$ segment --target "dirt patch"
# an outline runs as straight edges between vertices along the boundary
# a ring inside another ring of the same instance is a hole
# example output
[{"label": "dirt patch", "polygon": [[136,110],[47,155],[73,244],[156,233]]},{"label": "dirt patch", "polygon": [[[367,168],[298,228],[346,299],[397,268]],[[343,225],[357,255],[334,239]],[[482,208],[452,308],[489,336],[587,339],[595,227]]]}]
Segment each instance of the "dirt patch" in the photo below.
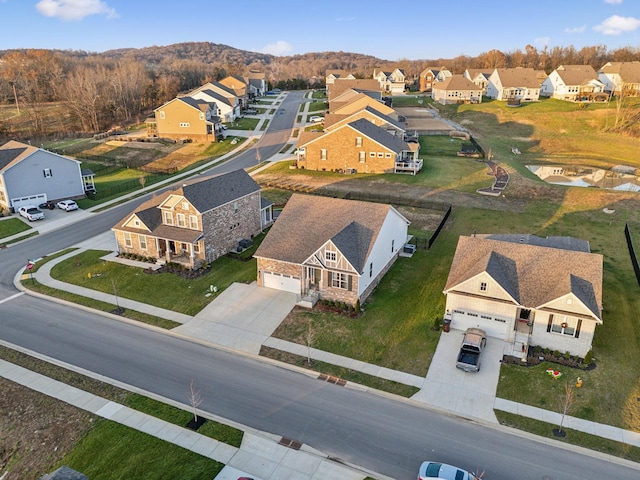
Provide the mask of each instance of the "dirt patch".
[{"label": "dirt patch", "polygon": [[86,433],[91,427],[95,417],[82,410],[4,379],[0,378],[0,445],[0,476],[4,480],[12,480],[35,479],[53,470],[54,465],[64,457]]}]

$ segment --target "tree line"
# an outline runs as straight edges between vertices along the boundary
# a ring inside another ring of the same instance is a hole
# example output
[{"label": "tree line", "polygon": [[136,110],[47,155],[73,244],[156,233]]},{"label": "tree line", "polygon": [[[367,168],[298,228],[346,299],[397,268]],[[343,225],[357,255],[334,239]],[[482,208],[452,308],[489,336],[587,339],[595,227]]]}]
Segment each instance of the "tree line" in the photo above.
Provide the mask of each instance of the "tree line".
[{"label": "tree line", "polygon": [[[629,62],[640,59],[640,48],[626,47],[611,51],[601,45],[576,49],[572,46],[537,49],[529,44],[522,50],[506,52],[491,50],[475,57],[461,56],[449,59],[387,61],[368,55],[346,52],[320,52],[281,57],[240,50],[224,45],[205,42],[195,42],[139,49],[121,49],[98,53],[52,50],[20,50],[0,51],[0,104],[13,104],[28,121],[28,134],[42,136],[53,133],[85,132],[90,133],[107,130],[116,126],[142,122],[153,110],[177,95],[210,81],[217,81],[231,74],[243,76],[252,71],[264,72],[270,86],[286,89],[322,88],[326,70],[344,70],[362,78],[371,78],[374,69],[392,70],[402,68],[409,83],[418,81],[420,72],[429,67],[445,67],[454,73],[463,73],[466,68],[491,69],[496,68],[529,67],[549,73],[559,66],[578,64],[590,65],[597,70],[609,61]],[[65,114],[53,123],[46,110],[53,102],[59,102]],[[7,136],[11,134],[5,122],[0,122],[0,135]]]}]

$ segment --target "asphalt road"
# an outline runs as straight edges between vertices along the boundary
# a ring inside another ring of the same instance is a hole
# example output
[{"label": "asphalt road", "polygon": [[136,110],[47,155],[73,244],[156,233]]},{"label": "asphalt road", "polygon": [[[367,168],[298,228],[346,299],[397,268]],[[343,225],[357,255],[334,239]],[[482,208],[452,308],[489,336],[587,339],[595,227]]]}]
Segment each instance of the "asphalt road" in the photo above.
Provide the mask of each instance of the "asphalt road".
[{"label": "asphalt road", "polygon": [[[0,339],[69,364],[186,404],[186,392],[192,378],[205,399],[199,409],[253,428],[283,436],[305,443],[338,459],[398,479],[414,479],[421,460],[432,459],[486,472],[484,478],[491,480],[532,480],[625,479],[638,478],[638,470],[607,460],[604,456],[567,449],[555,442],[541,441],[528,435],[485,426],[439,413],[404,399],[336,386],[271,363],[194,343],[181,337],[137,324],[117,321],[88,311],[21,294],[0,304]],[[15,272],[25,265],[26,259],[44,255],[105,231],[132,209],[131,203],[91,217],[82,222],[0,251],[0,301],[17,292],[11,282]],[[244,162],[256,162],[255,152],[250,151],[216,168],[215,172],[248,166]],[[263,159],[283,148],[274,141],[272,145],[256,146],[265,149]],[[284,101],[281,117],[294,116],[297,108]],[[280,132],[288,140],[288,133]]]}]

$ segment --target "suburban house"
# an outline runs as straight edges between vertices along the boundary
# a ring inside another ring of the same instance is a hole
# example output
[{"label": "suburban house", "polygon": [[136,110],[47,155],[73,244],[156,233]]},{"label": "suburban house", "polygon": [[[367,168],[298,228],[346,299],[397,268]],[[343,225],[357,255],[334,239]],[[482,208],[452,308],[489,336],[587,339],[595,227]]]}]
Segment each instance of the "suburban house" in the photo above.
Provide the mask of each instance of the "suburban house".
[{"label": "suburban house", "polygon": [[362,304],[397,259],[407,240],[407,232],[409,221],[390,205],[299,194],[293,194],[254,255],[257,260],[257,285],[300,294],[301,298],[306,297],[344,302],[351,305]]},{"label": "suburban house", "polygon": [[250,98],[259,97],[265,96],[268,89],[265,73],[259,71],[251,70],[246,77],[248,85],[248,93]]},{"label": "suburban house", "polygon": [[339,95],[332,99],[329,103],[329,110],[334,111],[347,104],[362,97],[363,94],[373,99],[383,103],[382,93],[377,91],[362,90],[350,88],[346,90]]},{"label": "suburban house", "polygon": [[476,86],[481,88],[483,93],[485,93],[489,82],[489,78],[493,70],[475,69],[466,69],[462,76],[472,81]]},{"label": "suburban house", "polygon": [[631,96],[640,96],[640,61],[635,61],[631,62],[607,62],[603,67],[598,70],[598,75],[600,80],[605,86],[605,91],[618,95]]},{"label": "suburban house", "polygon": [[243,240],[248,241],[272,223],[272,205],[262,199],[260,187],[243,169],[192,183],[164,193],[147,201],[112,227],[116,239],[118,252],[133,253],[154,258],[161,262],[173,262],[182,264],[190,268],[198,268],[205,262],[211,262],[222,255],[237,249]]},{"label": "suburban house", "polygon": [[329,86],[334,84],[336,80],[340,78],[345,79],[354,80],[357,78],[352,74],[343,70],[329,70],[325,72],[325,86],[328,93]]},{"label": "suburban house", "polygon": [[155,134],[160,138],[166,138],[176,140],[189,140],[197,142],[212,142],[216,141],[215,134],[220,122],[217,112],[218,108],[215,103],[184,96],[171,100],[155,110]]},{"label": "suburban house", "polygon": [[230,89],[233,93],[238,98],[240,105],[241,109],[247,108],[249,100],[248,84],[246,80],[239,76],[235,75],[229,75],[218,82],[220,85]]},{"label": "suburban house", "polygon": [[598,79],[598,75],[591,65],[562,65],[557,68],[542,82],[540,95],[562,100],[576,102],[603,102],[607,101],[609,96],[605,91],[605,85]]},{"label": "suburban house", "polygon": [[427,67],[420,73],[419,78],[419,90],[422,92],[431,92],[434,82],[443,81],[448,77],[452,75],[450,71],[444,67],[435,68]]},{"label": "suburban house", "polygon": [[[31,205],[37,206],[47,201],[56,201],[69,198],[79,198],[85,195],[85,182],[81,168],[81,162],[43,149],[12,140],[0,146],[0,211],[9,209],[15,212],[22,206]],[[93,185],[92,174],[86,173],[91,177],[90,184]]]},{"label": "suburban house", "polygon": [[395,120],[398,120],[398,115],[396,111],[382,102],[364,93],[360,93],[349,102],[345,104],[334,105],[334,104],[330,102],[329,107],[329,113],[341,115],[350,115],[366,108],[366,107],[370,107],[385,115],[389,116]]},{"label": "suburban house", "polygon": [[217,108],[216,115],[221,118],[223,122],[232,122],[241,115],[242,102],[239,97],[235,94],[233,89],[218,82],[210,82],[193,90],[186,95],[195,99],[202,100],[216,104]]},{"label": "suburban house", "polygon": [[352,114],[329,114],[325,115],[323,124],[325,132],[331,130],[350,122],[363,118],[369,121],[375,125],[384,129],[391,134],[404,138],[406,130],[405,125],[391,117],[380,112],[369,105],[363,109]]},{"label": "suburban house", "polygon": [[362,92],[377,92],[381,94],[382,90],[378,81],[374,79],[348,79],[338,78],[331,84],[327,85],[327,101],[330,102],[347,90],[352,89]]},{"label": "suburban house", "polygon": [[390,72],[381,70],[379,71],[374,70],[373,78],[379,82],[380,88],[383,92],[390,93],[403,93],[406,88],[404,71],[397,68]]},{"label": "suburban house", "polygon": [[602,325],[602,301],[603,255],[590,253],[588,242],[569,237],[538,237],[531,235],[489,235],[485,236],[460,236],[444,291],[446,298],[446,319],[451,320],[451,327],[462,330],[472,327],[482,328],[490,335],[514,344],[514,352],[521,356],[528,345],[539,346],[584,357],[591,349],[596,325]]},{"label": "suburban house", "polygon": [[462,75],[453,75],[440,82],[435,82],[432,87],[432,97],[434,101],[444,105],[449,104],[472,103],[481,103],[482,99],[482,88],[477,85]]},{"label": "suburban house", "polygon": [[414,175],[422,169],[422,160],[418,158],[419,143],[406,143],[402,137],[390,134],[386,129],[375,125],[363,117],[351,122],[331,129],[319,135],[308,136],[300,135],[297,151],[297,168],[326,171],[339,171],[355,173],[410,173]]},{"label": "suburban house", "polygon": [[496,68],[490,76],[486,94],[490,98],[502,101],[506,101],[515,103],[524,102],[538,101],[540,93],[540,83],[536,72],[533,68],[518,67],[514,68]]}]

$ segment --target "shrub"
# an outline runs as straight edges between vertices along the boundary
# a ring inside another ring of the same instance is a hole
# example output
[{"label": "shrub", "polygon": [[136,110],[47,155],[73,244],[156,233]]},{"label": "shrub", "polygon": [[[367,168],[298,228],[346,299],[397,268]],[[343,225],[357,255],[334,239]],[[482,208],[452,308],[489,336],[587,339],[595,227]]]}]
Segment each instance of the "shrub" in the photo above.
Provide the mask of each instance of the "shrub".
[{"label": "shrub", "polygon": [[570,353],[568,351],[566,352],[565,352],[563,356],[565,360],[569,360],[571,357]]},{"label": "shrub", "polygon": [[593,362],[593,354],[591,350],[589,351],[588,351],[584,358],[584,363],[588,366],[592,364]]},{"label": "shrub", "polygon": [[560,350],[554,350],[553,355],[554,357],[559,358],[561,355],[559,351]]}]

